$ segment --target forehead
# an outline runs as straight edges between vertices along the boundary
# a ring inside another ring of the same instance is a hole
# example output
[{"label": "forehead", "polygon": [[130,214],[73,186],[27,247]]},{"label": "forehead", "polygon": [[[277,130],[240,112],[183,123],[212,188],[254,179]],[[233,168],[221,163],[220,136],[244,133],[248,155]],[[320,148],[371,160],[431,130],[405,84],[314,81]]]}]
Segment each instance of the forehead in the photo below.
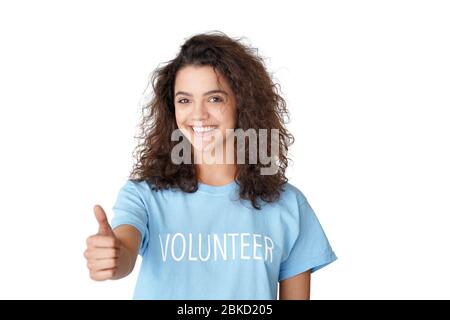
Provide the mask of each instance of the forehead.
[{"label": "forehead", "polygon": [[222,89],[228,92],[232,92],[228,82],[218,70],[214,71],[213,67],[209,66],[194,66],[190,65],[182,68],[177,72],[175,80],[175,90],[181,90],[191,92],[202,91],[206,91],[218,89]]}]

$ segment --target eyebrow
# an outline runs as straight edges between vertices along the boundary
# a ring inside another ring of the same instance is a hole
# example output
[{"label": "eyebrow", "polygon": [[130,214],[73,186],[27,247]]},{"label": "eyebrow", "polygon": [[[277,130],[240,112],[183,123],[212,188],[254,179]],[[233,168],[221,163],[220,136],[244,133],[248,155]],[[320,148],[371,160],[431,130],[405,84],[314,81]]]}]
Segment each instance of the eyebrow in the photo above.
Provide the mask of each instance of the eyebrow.
[{"label": "eyebrow", "polygon": [[[211,90],[207,92],[206,92],[202,95],[204,96],[215,93],[221,93],[227,95],[228,95],[226,91],[215,89],[217,90]],[[190,93],[182,91],[178,91],[175,95],[175,96],[180,95],[184,95],[192,97],[193,95]]]}]

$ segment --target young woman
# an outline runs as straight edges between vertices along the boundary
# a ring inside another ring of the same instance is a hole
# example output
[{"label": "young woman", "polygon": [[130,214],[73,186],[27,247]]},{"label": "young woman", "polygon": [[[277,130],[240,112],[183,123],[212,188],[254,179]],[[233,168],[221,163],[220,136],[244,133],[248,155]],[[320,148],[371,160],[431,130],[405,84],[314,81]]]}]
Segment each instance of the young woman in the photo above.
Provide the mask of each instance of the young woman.
[{"label": "young woman", "polygon": [[[154,95],[143,111],[141,142],[135,150],[137,161],[128,180],[119,191],[113,210],[115,214],[110,225],[102,208],[98,205],[93,208],[99,224],[99,232],[87,239],[86,257],[91,278],[95,280],[118,279],[126,276],[133,270],[138,253],[143,259],[134,295],[134,299],[277,299],[278,282],[280,299],[310,299],[310,274],[337,259],[315,214],[303,193],[288,182],[285,173],[288,163],[287,152],[294,139],[285,127],[286,106],[256,50],[219,32],[194,35],[182,45],[178,55],[154,72],[152,80]],[[180,148],[180,136],[187,144],[188,148]]]}]

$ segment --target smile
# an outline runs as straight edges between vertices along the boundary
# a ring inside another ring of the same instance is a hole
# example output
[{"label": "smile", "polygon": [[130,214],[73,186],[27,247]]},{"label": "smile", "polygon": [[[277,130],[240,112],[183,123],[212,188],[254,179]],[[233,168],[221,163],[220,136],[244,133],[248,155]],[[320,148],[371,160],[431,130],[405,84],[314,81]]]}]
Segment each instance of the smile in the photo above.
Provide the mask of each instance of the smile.
[{"label": "smile", "polygon": [[203,135],[208,134],[212,132],[217,129],[217,126],[190,126],[194,133],[198,135]]}]

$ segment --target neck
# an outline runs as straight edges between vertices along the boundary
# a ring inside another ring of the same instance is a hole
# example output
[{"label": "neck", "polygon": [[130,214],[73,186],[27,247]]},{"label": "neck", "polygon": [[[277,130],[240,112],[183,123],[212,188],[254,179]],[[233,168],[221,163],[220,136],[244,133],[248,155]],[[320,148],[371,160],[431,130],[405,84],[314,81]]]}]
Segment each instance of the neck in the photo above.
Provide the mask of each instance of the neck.
[{"label": "neck", "polygon": [[196,164],[197,179],[199,182],[204,183],[209,185],[218,186],[227,184],[234,181],[237,168],[235,164]]},{"label": "neck", "polygon": [[[235,180],[237,169],[237,165],[236,165],[234,148],[230,148],[226,147],[226,152],[216,154],[215,151],[211,153],[210,152],[200,153],[194,151],[195,164],[197,180],[202,183],[215,186],[225,185]],[[218,160],[222,157],[221,161]]]}]

